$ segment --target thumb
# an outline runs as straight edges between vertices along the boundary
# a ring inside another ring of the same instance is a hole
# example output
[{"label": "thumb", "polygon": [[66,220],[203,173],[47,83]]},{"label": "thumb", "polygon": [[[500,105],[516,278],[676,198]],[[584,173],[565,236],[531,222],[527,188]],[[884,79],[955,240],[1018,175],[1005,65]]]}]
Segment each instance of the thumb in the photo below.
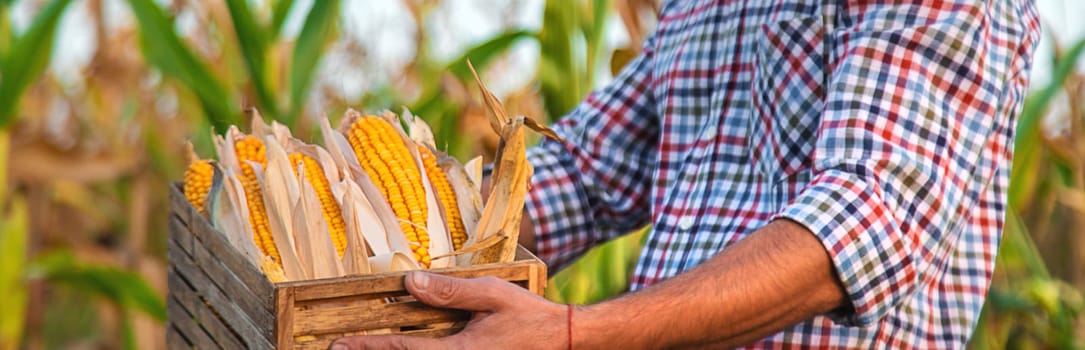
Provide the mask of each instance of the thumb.
[{"label": "thumb", "polygon": [[520,288],[510,283],[495,277],[468,279],[458,278],[418,271],[411,271],[406,277],[405,283],[409,292],[420,301],[431,306],[481,312],[497,311],[509,305],[509,300],[524,291]]}]

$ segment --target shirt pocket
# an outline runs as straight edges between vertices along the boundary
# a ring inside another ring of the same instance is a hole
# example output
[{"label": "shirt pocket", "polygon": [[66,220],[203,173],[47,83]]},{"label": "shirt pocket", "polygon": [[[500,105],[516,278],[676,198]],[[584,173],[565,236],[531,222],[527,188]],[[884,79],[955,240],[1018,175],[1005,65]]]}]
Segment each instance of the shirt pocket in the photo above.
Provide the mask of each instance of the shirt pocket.
[{"label": "shirt pocket", "polygon": [[751,96],[752,106],[747,138],[752,163],[763,178],[774,183],[785,180],[795,174],[811,168],[817,133],[824,105],[827,79],[825,30],[821,16],[801,16],[790,19],[762,24],[755,33],[753,46],[755,50],[752,92]]}]

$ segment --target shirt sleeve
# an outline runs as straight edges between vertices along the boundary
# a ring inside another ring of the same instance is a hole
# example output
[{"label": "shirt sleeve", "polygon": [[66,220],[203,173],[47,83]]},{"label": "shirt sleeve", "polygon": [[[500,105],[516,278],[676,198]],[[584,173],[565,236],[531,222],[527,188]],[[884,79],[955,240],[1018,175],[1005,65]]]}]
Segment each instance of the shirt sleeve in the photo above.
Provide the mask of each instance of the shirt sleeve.
[{"label": "shirt sleeve", "polygon": [[592,93],[571,112],[552,127],[566,142],[545,140],[538,146],[528,150],[528,158],[535,170],[525,208],[534,225],[539,255],[555,271],[584,253],[587,249],[647,224],[649,216],[649,187],[656,159],[659,128],[651,92],[652,80],[650,67],[653,39],[649,38],[642,53],[628,64],[608,85]]},{"label": "shirt sleeve", "polygon": [[834,319],[845,325],[867,325],[879,320],[891,309],[915,292],[920,282],[930,277],[931,268],[950,254],[975,203],[976,194],[986,191],[994,176],[1005,176],[997,168],[1007,167],[1011,157],[1013,127],[1027,83],[1027,72],[1039,27],[1031,9],[1007,9],[1009,1],[942,5],[939,9],[917,6],[854,8],[839,15],[840,23],[851,23],[828,33],[833,43],[824,112],[817,131],[811,182],[776,216],[799,222],[816,235],[826,248],[853,307]]}]

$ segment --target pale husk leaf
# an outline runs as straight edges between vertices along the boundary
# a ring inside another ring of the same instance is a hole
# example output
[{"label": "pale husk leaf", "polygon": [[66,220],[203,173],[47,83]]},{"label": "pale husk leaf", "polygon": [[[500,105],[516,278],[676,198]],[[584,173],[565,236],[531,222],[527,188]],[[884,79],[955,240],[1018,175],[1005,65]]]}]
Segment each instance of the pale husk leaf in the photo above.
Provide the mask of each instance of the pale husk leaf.
[{"label": "pale husk leaf", "polygon": [[251,119],[250,124],[250,128],[251,134],[261,139],[262,140],[267,136],[272,134],[271,128],[266,123],[263,118],[263,117],[255,107],[251,107],[248,111],[249,111]]},{"label": "pale husk leaf", "polygon": [[452,187],[460,214],[461,220],[468,235],[468,238],[476,232],[482,209],[482,204],[481,195],[476,184],[472,183],[466,170],[453,158],[445,156],[439,159],[438,164],[444,172]]},{"label": "pale husk leaf", "polygon": [[474,186],[473,191],[477,193],[481,193],[481,185],[483,178],[483,159],[481,156],[477,156],[464,164],[464,169],[468,178],[473,186]]},{"label": "pale husk leaf", "polygon": [[[321,119],[321,131],[325,146],[330,155],[335,162],[336,166],[347,171],[356,167],[361,168],[358,162],[353,149],[343,134],[331,128],[329,120],[326,118]],[[348,113],[344,116],[344,120],[348,119],[352,110],[348,110]]]},{"label": "pale husk leaf", "polygon": [[[288,280],[300,280],[309,277],[303,272],[307,269],[299,259],[293,233],[292,218],[296,213],[291,209],[297,204],[290,204],[291,201],[286,193],[285,186],[269,189],[265,180],[264,172],[259,163],[249,161],[260,185],[269,226],[273,241],[279,254],[285,275]],[[289,181],[294,176],[284,176],[281,169],[273,169],[274,177],[281,180],[276,181]],[[291,210],[283,213],[276,207],[282,203],[278,198],[288,197],[287,204]]]},{"label": "pale husk leaf", "polygon": [[345,193],[342,205],[344,211],[350,210],[356,224],[350,226],[363,236],[365,241],[374,254],[384,254],[392,251],[388,238],[392,233],[387,232],[386,226],[393,223],[398,230],[398,225],[392,220],[382,220],[380,215],[374,207],[358,185],[353,180],[347,179],[344,183]]},{"label": "pale husk leaf", "polygon": [[[352,200],[343,201],[341,197],[339,201],[344,221],[346,225],[345,233],[347,240],[347,244],[343,254],[342,261],[345,273],[349,275],[356,274],[366,274],[371,272],[369,260],[369,249],[365,238],[362,233],[362,230],[378,230],[383,232],[383,225],[378,221],[365,223],[361,217],[365,214],[358,213],[358,209],[354,208],[357,204]],[[369,207],[370,215],[374,215]],[[384,240],[383,233],[380,237]],[[346,186],[335,186],[338,187],[348,187]]]},{"label": "pale husk leaf", "polygon": [[208,205],[208,213],[212,226],[225,235],[227,241],[252,263],[256,266],[260,266],[263,255],[252,240],[253,230],[248,219],[250,211],[244,198],[242,186],[235,173],[223,168],[216,163],[216,173],[222,173],[222,182],[221,189],[209,196]]},{"label": "pale husk leaf", "polygon": [[409,127],[408,132],[410,139],[434,150],[437,148],[435,144],[435,139],[432,131],[428,124],[420,118],[413,116],[405,107],[403,110],[403,118]]},{"label": "pale husk leaf", "polygon": [[373,256],[370,260],[373,273],[417,270],[422,268],[411,256],[411,254],[397,251]]},{"label": "pale husk leaf", "polygon": [[473,239],[479,242],[494,235],[505,237],[499,244],[475,253],[471,257],[470,261],[473,265],[498,262],[508,262],[514,260],[520,224],[527,188],[533,169],[526,159],[522,118],[516,118],[511,125],[504,126],[491,182],[491,192],[479,222],[479,230]]},{"label": "pale husk leaf", "polygon": [[333,242],[330,236],[328,225],[324,220],[323,209],[315,189],[307,179],[311,174],[306,174],[304,166],[298,166],[297,172],[301,190],[301,199],[300,203],[305,215],[304,218],[295,218],[297,223],[305,225],[306,230],[301,231],[301,226],[297,226],[295,232],[299,241],[305,241],[308,250],[300,250],[302,254],[307,254],[311,256],[312,267],[312,277],[317,278],[325,278],[336,277],[344,275],[344,270]]}]

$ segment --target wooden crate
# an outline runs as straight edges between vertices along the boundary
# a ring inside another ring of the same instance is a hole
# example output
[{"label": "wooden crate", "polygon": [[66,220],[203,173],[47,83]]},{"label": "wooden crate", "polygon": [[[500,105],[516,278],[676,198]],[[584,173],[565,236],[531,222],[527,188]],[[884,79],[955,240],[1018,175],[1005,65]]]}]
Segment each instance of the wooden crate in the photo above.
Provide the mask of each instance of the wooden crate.
[{"label": "wooden crate", "polygon": [[[177,186],[170,186],[171,210],[169,225],[168,257],[169,261],[167,307],[168,315],[167,344],[168,348],[231,349],[251,348],[256,349],[326,349],[332,340],[345,335],[380,332],[433,336],[452,334],[461,329],[470,315],[461,311],[432,308],[411,299],[388,303],[389,298],[409,296],[403,284],[405,273],[399,272],[272,284],[259,269],[248,262],[187,202]],[[547,273],[545,264],[521,247],[515,262],[437,269],[430,272],[460,277],[495,276],[512,282],[541,295],[545,287]]]}]

